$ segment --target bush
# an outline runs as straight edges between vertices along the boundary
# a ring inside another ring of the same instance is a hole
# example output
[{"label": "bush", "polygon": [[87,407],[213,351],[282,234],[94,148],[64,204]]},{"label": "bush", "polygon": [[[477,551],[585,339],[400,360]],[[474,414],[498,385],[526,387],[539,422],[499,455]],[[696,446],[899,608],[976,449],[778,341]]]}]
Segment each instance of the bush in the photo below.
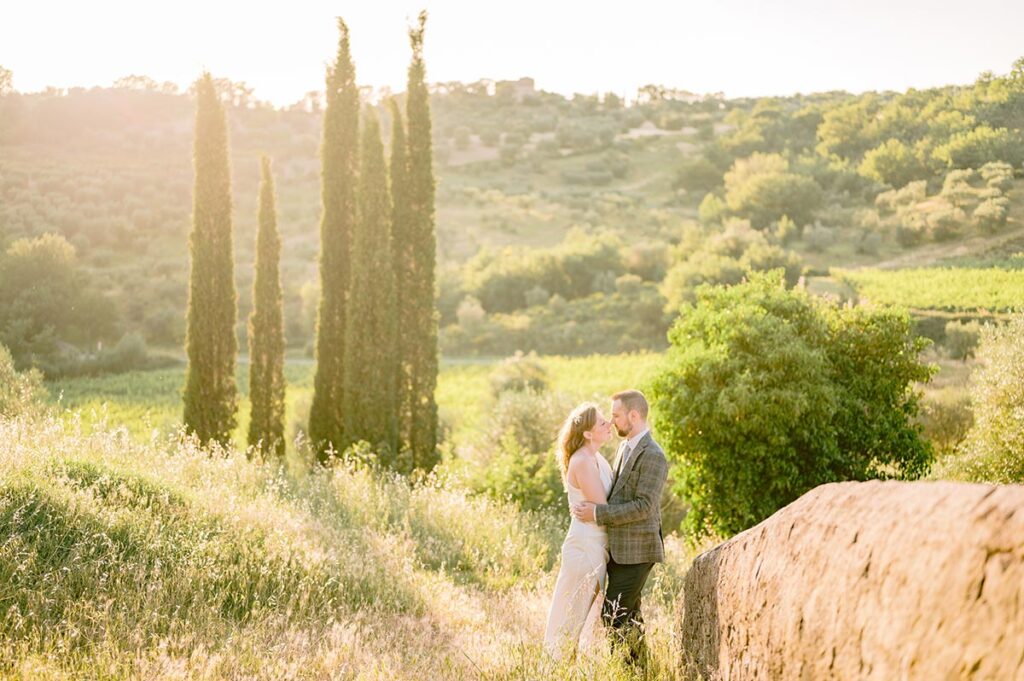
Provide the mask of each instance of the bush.
[{"label": "bush", "polygon": [[860,174],[870,179],[895,187],[901,187],[918,178],[924,173],[924,169],[910,148],[899,140],[890,138],[888,141],[866,153],[859,169]]},{"label": "bush", "polygon": [[1013,186],[1013,169],[1011,165],[1004,162],[999,161],[997,162],[989,162],[982,166],[979,171],[981,176],[985,181],[988,187],[1004,192],[1008,191]]},{"label": "bush", "polygon": [[8,418],[18,416],[38,413],[42,408],[42,401],[46,395],[41,373],[33,368],[19,374],[15,369],[13,358],[7,348],[0,344],[0,417]]},{"label": "bush", "polygon": [[564,490],[554,451],[555,441],[559,426],[572,407],[563,396],[533,390],[503,392],[496,400],[481,434],[478,439],[462,451],[453,466],[471,489],[499,499],[512,501],[524,509],[538,510],[562,507],[564,503]]},{"label": "bush", "polygon": [[781,271],[751,275],[751,281],[732,287],[701,287],[695,305],[687,305],[669,335],[672,346],[651,393],[656,403],[656,426],[679,472],[679,491],[693,506],[685,522],[689,530],[699,535],[711,530],[727,536],[756,524],[816,485],[833,481],[878,478],[916,478],[926,471],[932,455],[930,445],[919,437],[920,428],[912,422],[919,406],[911,386],[932,373],[917,357],[928,341],[913,337],[910,318],[903,312],[838,307],[801,291],[785,290]]},{"label": "bush", "polygon": [[945,346],[951,358],[965,360],[973,355],[980,338],[981,325],[976,321],[962,322],[954,320],[945,324]]},{"label": "bush", "polygon": [[1018,315],[1008,324],[1001,326],[989,325],[983,328],[977,353],[979,364],[972,378],[971,397],[974,415],[974,422],[957,456],[944,461],[938,472],[939,476],[972,481],[1001,484],[1024,482],[1024,379],[1024,315]]},{"label": "bush", "polygon": [[531,391],[538,393],[545,391],[548,387],[548,376],[546,370],[535,352],[524,355],[522,351],[517,351],[514,355],[501,361],[492,372],[490,376],[491,391],[495,398],[499,398],[503,393]]},{"label": "bush", "polygon": [[946,456],[956,451],[965,438],[973,422],[969,393],[955,389],[947,389],[927,397],[922,401],[919,421],[922,426],[924,437],[929,440],[940,457]]},{"label": "bush", "polygon": [[976,228],[988,233],[994,233],[1005,227],[1008,219],[1009,211],[1009,201],[1005,198],[992,198],[982,201],[975,209],[972,214],[972,222]]}]

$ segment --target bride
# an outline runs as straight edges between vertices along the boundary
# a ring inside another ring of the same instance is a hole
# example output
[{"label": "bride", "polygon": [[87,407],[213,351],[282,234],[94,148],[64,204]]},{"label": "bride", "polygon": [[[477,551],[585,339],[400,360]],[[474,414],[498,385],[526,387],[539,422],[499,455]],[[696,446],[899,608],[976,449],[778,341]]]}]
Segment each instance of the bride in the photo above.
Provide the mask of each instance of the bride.
[{"label": "bride", "polygon": [[[584,648],[593,643],[600,616],[608,553],[608,542],[605,529],[592,523],[585,523],[573,518],[561,549],[561,564],[548,616],[545,637],[545,648],[556,658],[578,646]],[[611,423],[603,418],[596,405],[586,402],[572,411],[559,433],[557,453],[570,507],[583,501],[604,504],[611,488],[613,475],[610,465],[598,451],[611,436]]]}]

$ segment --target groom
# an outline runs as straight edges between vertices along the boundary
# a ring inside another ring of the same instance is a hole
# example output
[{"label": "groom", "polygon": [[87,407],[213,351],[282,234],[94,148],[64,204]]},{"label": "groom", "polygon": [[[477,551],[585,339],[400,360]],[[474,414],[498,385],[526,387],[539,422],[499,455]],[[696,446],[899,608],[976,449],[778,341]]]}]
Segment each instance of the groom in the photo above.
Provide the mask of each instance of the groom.
[{"label": "groom", "polygon": [[616,475],[606,504],[596,505],[590,502],[575,504],[572,509],[572,515],[583,522],[594,522],[607,528],[610,558],[607,568],[607,590],[602,615],[606,625],[616,634],[615,639],[628,642],[630,658],[635,662],[642,662],[646,656],[641,609],[641,592],[654,563],[664,561],[660,511],[661,494],[667,479],[668,466],[664,452],[651,436],[647,423],[649,409],[647,400],[639,390],[628,390],[612,395],[612,420],[619,435],[625,439],[619,448],[615,464]]}]

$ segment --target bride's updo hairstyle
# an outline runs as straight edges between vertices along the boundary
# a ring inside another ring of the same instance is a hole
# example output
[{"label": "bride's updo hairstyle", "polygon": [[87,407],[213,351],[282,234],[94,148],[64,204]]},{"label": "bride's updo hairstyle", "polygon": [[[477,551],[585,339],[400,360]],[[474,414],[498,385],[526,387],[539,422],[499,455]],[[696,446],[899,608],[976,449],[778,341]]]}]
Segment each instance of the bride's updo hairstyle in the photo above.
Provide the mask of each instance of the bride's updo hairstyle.
[{"label": "bride's updo hairstyle", "polygon": [[565,483],[570,457],[586,443],[584,433],[593,429],[597,421],[598,408],[596,404],[587,402],[578,406],[569,414],[560,431],[558,439],[557,454],[563,481]]}]

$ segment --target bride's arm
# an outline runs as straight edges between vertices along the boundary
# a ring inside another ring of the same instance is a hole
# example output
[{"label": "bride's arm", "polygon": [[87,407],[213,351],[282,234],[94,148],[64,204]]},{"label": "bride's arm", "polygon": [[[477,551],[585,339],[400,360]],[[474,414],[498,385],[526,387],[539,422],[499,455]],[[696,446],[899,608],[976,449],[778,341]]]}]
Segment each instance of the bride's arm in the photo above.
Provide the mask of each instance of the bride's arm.
[{"label": "bride's arm", "polygon": [[594,463],[579,456],[575,456],[570,461],[567,476],[574,485],[582,491],[586,501],[596,504],[605,504],[607,501],[598,468]]}]

